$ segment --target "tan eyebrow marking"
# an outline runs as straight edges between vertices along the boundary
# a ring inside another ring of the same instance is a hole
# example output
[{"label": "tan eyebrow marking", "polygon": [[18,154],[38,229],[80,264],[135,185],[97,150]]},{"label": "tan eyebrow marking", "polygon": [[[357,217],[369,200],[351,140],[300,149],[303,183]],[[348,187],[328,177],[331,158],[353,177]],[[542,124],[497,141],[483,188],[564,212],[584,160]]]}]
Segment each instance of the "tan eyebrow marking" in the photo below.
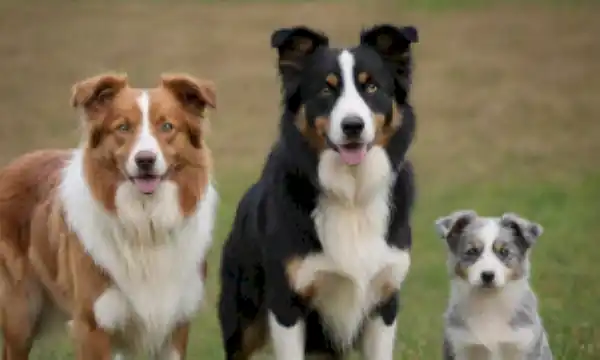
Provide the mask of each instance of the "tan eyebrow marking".
[{"label": "tan eyebrow marking", "polygon": [[365,72],[362,72],[358,74],[358,80],[360,84],[364,84],[369,80],[370,76],[369,74]]},{"label": "tan eyebrow marking", "polygon": [[327,84],[328,84],[332,87],[338,87],[339,83],[339,79],[338,76],[332,73],[328,75],[327,74],[326,80]]}]

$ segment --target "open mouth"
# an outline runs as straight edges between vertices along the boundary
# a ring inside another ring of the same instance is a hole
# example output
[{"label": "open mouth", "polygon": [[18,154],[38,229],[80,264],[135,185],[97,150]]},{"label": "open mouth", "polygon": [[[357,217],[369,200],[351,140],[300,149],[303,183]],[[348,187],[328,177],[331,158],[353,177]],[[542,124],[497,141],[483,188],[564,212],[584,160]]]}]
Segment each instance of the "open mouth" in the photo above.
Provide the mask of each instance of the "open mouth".
[{"label": "open mouth", "polygon": [[161,177],[153,175],[142,175],[130,178],[131,180],[138,189],[141,192],[145,194],[151,194],[155,192],[159,185],[161,181]]},{"label": "open mouth", "polygon": [[162,180],[164,180],[169,173],[165,173],[165,174],[161,176],[153,174],[142,174],[134,177],[130,177],[130,181],[134,184],[141,193],[148,195],[153,194],[156,190],[160,184]]},{"label": "open mouth", "polygon": [[336,148],[341,157],[342,161],[348,165],[357,165],[361,163],[364,159],[369,149],[369,145],[361,142],[351,142],[346,144],[338,145]]}]

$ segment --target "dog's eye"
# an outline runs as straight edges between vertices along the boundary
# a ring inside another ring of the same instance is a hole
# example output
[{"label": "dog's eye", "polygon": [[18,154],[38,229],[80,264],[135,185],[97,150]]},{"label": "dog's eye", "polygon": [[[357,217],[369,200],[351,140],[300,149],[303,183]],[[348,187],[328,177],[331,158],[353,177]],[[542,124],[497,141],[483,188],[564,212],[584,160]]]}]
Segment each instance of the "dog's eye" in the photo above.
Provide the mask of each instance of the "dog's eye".
[{"label": "dog's eye", "polygon": [[161,131],[166,133],[172,131],[174,127],[172,123],[168,122],[164,122],[161,126]]},{"label": "dog's eye", "polygon": [[508,248],[504,247],[501,247],[496,250],[498,254],[502,257],[506,257],[508,256],[510,252],[509,252]]},{"label": "dog's eye", "polygon": [[365,90],[366,92],[370,94],[375,93],[378,89],[377,85],[373,84],[374,83],[370,83],[366,85]]},{"label": "dog's eye", "polygon": [[117,129],[120,132],[128,132],[130,129],[131,128],[129,124],[127,123],[123,123],[119,125]]},{"label": "dog's eye", "polygon": [[468,256],[474,256],[479,254],[479,250],[478,249],[473,247],[466,250],[465,253]]}]

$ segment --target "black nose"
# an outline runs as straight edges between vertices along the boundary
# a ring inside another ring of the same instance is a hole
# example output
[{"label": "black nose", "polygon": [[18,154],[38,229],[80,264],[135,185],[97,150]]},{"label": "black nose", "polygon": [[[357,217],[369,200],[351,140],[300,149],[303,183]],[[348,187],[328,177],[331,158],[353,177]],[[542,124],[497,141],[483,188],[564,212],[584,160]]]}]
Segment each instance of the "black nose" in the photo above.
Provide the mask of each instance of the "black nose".
[{"label": "black nose", "polygon": [[495,277],[495,273],[490,271],[485,271],[481,273],[481,277],[482,283],[488,285],[492,283],[494,281]]},{"label": "black nose", "polygon": [[360,117],[356,116],[350,116],[343,119],[341,125],[343,133],[348,137],[352,138],[360,136],[364,128],[364,122]]},{"label": "black nose", "polygon": [[135,162],[138,168],[143,171],[151,171],[153,168],[155,164],[156,160],[156,154],[150,151],[139,151],[135,156]]}]

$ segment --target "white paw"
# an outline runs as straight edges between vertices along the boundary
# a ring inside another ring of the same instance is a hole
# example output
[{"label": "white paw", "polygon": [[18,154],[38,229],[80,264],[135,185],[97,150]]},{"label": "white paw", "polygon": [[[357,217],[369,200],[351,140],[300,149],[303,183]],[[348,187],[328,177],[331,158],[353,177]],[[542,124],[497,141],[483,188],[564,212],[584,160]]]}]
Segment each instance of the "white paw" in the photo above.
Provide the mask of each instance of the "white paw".
[{"label": "white paw", "polygon": [[312,285],[315,280],[315,269],[311,267],[307,266],[307,262],[304,262],[297,271],[296,276],[296,280],[294,286],[294,290],[298,292],[302,292],[304,290],[308,287]]},{"label": "white paw", "polygon": [[106,289],[102,295],[96,299],[93,309],[96,321],[101,328],[112,331],[114,330],[121,329],[126,325],[129,315],[129,305],[126,299],[119,290],[111,287]]},{"label": "white paw", "polygon": [[410,253],[406,251],[396,250],[393,256],[392,261],[393,261],[391,269],[392,270],[391,275],[394,284],[399,288],[404,281],[409,272],[411,261]]}]

